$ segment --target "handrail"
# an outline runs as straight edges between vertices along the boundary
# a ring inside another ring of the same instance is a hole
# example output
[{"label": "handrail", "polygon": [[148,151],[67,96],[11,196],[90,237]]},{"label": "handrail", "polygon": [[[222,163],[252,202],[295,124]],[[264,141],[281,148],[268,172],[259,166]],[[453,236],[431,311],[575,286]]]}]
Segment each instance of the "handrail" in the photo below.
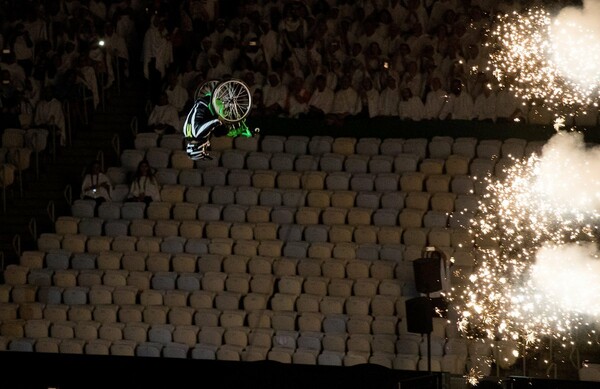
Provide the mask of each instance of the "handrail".
[{"label": "handrail", "polygon": [[90,91],[90,95],[88,95],[88,90],[89,90],[84,84],[80,83],[79,84],[79,93],[80,93],[83,104],[84,118],[84,122],[86,125],[89,124],[88,102],[88,100],[92,99],[93,101],[93,97]]},{"label": "handrail", "polygon": [[55,205],[54,201],[50,200],[47,205],[46,210],[48,216],[52,223],[54,223],[56,219],[55,218]]},{"label": "handrail", "polygon": [[64,114],[66,123],[65,124],[67,135],[67,140],[69,145],[72,145],[72,133],[71,112],[71,108],[70,101],[68,100],[67,99],[63,105]]},{"label": "handrail", "polygon": [[72,205],[73,198],[72,193],[72,189],[71,185],[66,185],[65,190],[64,188],[63,194],[68,205]]},{"label": "handrail", "polygon": [[21,255],[21,238],[19,234],[15,234],[15,235],[13,238],[12,243],[13,249],[18,256],[20,257]]},{"label": "handrail", "polygon": [[57,154],[56,134],[56,126],[52,125],[50,125],[49,128],[50,128],[50,132],[52,148],[52,154],[53,162],[57,161],[56,160]]},{"label": "handrail", "polygon": [[18,170],[19,184],[19,189],[20,197],[23,198],[23,178],[22,174],[21,157],[21,149],[17,148],[15,151],[16,162],[17,172]]},{"label": "handrail", "polygon": [[7,198],[6,200],[7,192],[6,194],[8,178],[7,177],[7,170],[6,166],[0,166],[0,170],[2,173],[2,199],[3,213],[6,213],[7,207]]},{"label": "handrail", "polygon": [[120,157],[120,139],[118,134],[114,134],[112,139],[112,143],[113,149],[118,157],[119,155]]},{"label": "handrail", "polygon": [[105,167],[105,163],[104,154],[103,150],[99,150],[97,153],[96,158],[96,160],[100,162],[101,166],[101,171],[104,171]]},{"label": "handrail", "polygon": [[39,180],[39,159],[38,138],[38,133],[34,131],[32,134],[32,141],[31,139],[32,144],[32,148],[34,152],[35,158],[35,165],[36,181]]},{"label": "handrail", "polygon": [[[581,368],[581,362],[579,350],[577,346],[577,342],[576,341],[572,343],[572,348],[571,352],[569,356],[569,359],[574,368],[577,369]],[[578,331],[576,327],[575,331],[576,333],[575,338],[577,341],[578,337]],[[574,362],[574,354],[576,359]]]},{"label": "handrail", "polygon": [[102,71],[100,71],[98,76],[99,82],[99,88],[102,111],[106,111],[106,72]]},{"label": "handrail", "polygon": [[139,119],[136,117],[138,116],[133,116],[130,122],[130,128],[134,137],[137,135],[139,127]]},{"label": "handrail", "polygon": [[36,217],[32,217],[29,222],[28,227],[30,233],[34,240],[37,240],[37,220],[34,218]]},{"label": "handrail", "polygon": [[113,63],[114,61],[115,75],[117,87],[117,92],[120,96],[121,92],[121,68],[119,58],[116,54],[117,53],[113,53],[112,57]]}]

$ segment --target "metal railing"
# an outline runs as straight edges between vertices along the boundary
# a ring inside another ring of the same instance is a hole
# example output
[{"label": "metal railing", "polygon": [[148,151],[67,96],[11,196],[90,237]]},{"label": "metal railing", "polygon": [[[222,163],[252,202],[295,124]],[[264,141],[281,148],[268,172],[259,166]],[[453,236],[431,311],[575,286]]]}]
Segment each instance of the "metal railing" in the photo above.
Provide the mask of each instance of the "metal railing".
[{"label": "metal railing", "polygon": [[133,116],[130,122],[130,127],[133,137],[135,138],[139,130],[139,120],[137,116]]},{"label": "metal railing", "polygon": [[72,124],[71,109],[71,105],[70,101],[66,100],[63,104],[64,113],[65,119],[65,124],[67,135],[67,141],[70,146],[72,143]]},{"label": "metal railing", "polygon": [[8,175],[8,171],[9,167],[6,165],[0,165],[0,170],[2,174],[2,197],[3,213],[6,213],[7,209],[7,187],[13,184],[11,181],[9,184],[9,178],[12,178],[14,181],[14,177],[9,177]]},{"label": "metal railing", "polygon": [[121,152],[121,148],[119,135],[118,134],[114,134],[112,140],[112,145],[113,149],[117,156],[120,156]]},{"label": "metal railing", "polygon": [[21,199],[23,196],[23,176],[22,171],[23,171],[21,163],[21,148],[16,148],[15,153],[16,162],[15,164],[17,168],[19,185],[19,192]]},{"label": "metal railing", "polygon": [[54,226],[55,219],[56,221],[56,216],[55,205],[54,201],[50,200],[47,205],[46,210],[47,215]]},{"label": "metal railing", "polygon": [[101,171],[105,171],[105,163],[104,152],[101,150],[99,150],[96,155],[96,160],[100,162],[101,167]]},{"label": "metal railing", "polygon": [[21,255],[21,237],[19,234],[15,234],[12,241],[12,246],[14,251],[17,255],[19,258]]},{"label": "metal railing", "polygon": [[36,241],[38,237],[38,234],[37,221],[34,216],[29,220],[28,227],[29,232],[34,240]]},{"label": "metal railing", "polygon": [[72,186],[67,184],[63,192],[64,197],[66,201],[69,206],[72,205],[73,197],[72,190]]}]

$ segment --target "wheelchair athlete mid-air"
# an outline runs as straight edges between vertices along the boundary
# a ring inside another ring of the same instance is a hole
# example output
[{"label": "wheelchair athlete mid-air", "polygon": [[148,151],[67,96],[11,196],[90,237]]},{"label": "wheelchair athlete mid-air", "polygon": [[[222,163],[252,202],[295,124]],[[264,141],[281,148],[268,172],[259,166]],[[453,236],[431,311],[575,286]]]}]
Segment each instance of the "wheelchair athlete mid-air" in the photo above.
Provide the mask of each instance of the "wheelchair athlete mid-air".
[{"label": "wheelchair athlete mid-air", "polygon": [[251,109],[252,100],[250,91],[246,84],[239,80],[232,79],[223,81],[215,80],[206,81],[197,88],[194,97],[195,101],[193,106],[186,118],[183,129],[186,145],[186,151],[191,160],[198,160],[210,158],[208,149],[210,145],[210,139],[216,129],[223,127],[227,130],[227,136],[232,137],[242,136],[250,137],[255,134],[249,130],[245,120]]}]

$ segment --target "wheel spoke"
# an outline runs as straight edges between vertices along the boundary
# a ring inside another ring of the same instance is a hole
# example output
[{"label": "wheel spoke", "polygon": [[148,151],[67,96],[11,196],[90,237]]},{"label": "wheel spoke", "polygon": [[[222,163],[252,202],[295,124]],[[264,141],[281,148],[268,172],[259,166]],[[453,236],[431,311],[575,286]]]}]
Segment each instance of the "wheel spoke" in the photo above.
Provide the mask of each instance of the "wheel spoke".
[{"label": "wheel spoke", "polygon": [[229,80],[218,85],[215,90],[213,98],[221,102],[222,110],[219,114],[224,121],[236,122],[244,119],[249,112],[251,107],[251,99],[250,92],[247,86],[240,81],[234,80]]}]

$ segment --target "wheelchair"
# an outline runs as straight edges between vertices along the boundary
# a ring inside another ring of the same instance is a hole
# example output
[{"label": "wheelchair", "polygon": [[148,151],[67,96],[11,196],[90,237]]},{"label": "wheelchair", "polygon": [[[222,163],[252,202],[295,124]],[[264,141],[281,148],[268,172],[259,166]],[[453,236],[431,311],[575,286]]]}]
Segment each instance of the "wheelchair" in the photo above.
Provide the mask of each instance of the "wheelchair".
[{"label": "wheelchair", "polygon": [[[217,120],[211,120],[212,124],[210,128],[201,131],[202,136],[195,139],[188,139],[186,150],[189,157],[195,160],[210,158],[208,150],[210,145],[210,138],[214,129],[218,127],[225,127],[228,137],[237,137],[239,136],[250,137],[259,132],[259,128],[253,131],[249,131],[246,121],[252,107],[252,96],[248,87],[243,81],[236,79],[229,79],[225,80],[208,80],[200,84],[196,89],[194,93],[194,101],[206,105],[208,109],[213,117],[219,119],[216,125]],[[204,102],[198,102],[201,98]],[[201,113],[196,117],[202,117]],[[184,134],[187,132],[184,127]]]}]

